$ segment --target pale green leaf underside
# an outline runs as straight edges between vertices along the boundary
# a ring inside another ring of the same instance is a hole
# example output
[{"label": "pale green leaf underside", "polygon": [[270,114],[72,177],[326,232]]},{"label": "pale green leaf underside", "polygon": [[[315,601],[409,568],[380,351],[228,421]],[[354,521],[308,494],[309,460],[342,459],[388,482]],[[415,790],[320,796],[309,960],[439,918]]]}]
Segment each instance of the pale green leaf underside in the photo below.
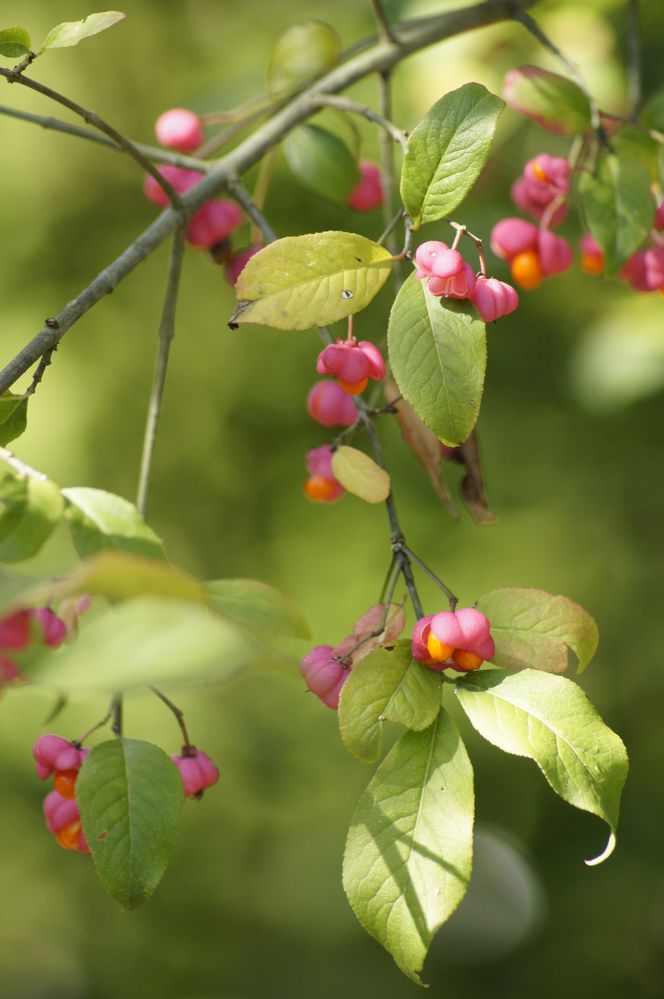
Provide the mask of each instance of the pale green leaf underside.
[{"label": "pale green leaf underside", "polygon": [[76,790],[84,830],[99,877],[107,891],[126,909],[136,908],[151,897],[165,871],[176,835],[179,816],[184,799],[182,780],[172,760],[156,745],[133,739],[118,739],[97,745],[85,761],[78,778]]},{"label": "pale green leaf underside", "polygon": [[639,248],[646,238],[654,219],[655,203],[650,191],[648,173],[642,165],[623,156],[607,155],[599,162],[596,175],[582,174],[579,184],[583,211],[590,231],[604,252],[606,276],[614,276],[630,256]]},{"label": "pale green leaf underside", "polygon": [[290,598],[273,587],[256,580],[246,579],[219,579],[205,584],[211,604],[215,610],[254,629],[261,629],[273,634],[306,639],[311,637],[309,626],[299,609]]},{"label": "pale green leaf underside", "polygon": [[333,323],[365,308],[387,280],[392,266],[392,258],[389,252],[374,242],[357,234],[333,231],[284,238],[271,244],[252,257],[242,272],[236,285],[238,304],[230,325],[248,323],[261,324],[281,329],[302,330]]},{"label": "pale green leaf underside", "polygon": [[568,679],[533,670],[525,670],[517,674],[506,674],[497,670],[488,670],[467,676],[455,686],[456,693],[473,726],[490,742],[506,752],[534,760],[555,792],[570,804],[600,817],[609,825],[612,835],[609,846],[613,846],[619,814],[621,792],[627,775],[628,762],[625,747],[618,735],[608,728],[581,689]]},{"label": "pale green leaf underside", "polygon": [[25,560],[36,554],[58,525],[63,516],[63,501],[58,487],[48,479],[34,476],[17,477],[13,469],[5,475],[6,462],[2,462],[0,485],[0,562],[16,562]]},{"label": "pale green leaf underside", "polygon": [[388,346],[393,375],[403,396],[424,423],[448,446],[458,446],[469,436],[477,420],[481,402],[486,364],[486,328],[471,304],[438,298],[430,294],[413,272],[402,286],[393,305],[388,325]]},{"label": "pale green leaf underside", "polygon": [[385,501],[391,492],[391,482],[389,474],[365,453],[349,446],[341,445],[334,453],[332,459],[332,470],[335,477],[347,491],[369,503],[379,503]]},{"label": "pale green leaf underside", "polygon": [[402,971],[416,983],[433,935],[457,907],[466,890],[471,873],[474,806],[473,773],[468,755],[451,718],[443,710],[430,729],[404,734],[383,761],[358,804],[351,823],[344,858],[343,885],[352,907],[361,925],[389,951]]},{"label": "pale green leaf underside", "polygon": [[533,668],[556,673],[564,672],[569,666],[569,650],[574,653],[578,661],[578,673],[582,672],[594,656],[599,640],[597,625],[591,615],[580,605],[566,597],[537,589],[521,588],[505,588],[485,594],[478,599],[477,606],[489,619],[496,648],[492,661],[496,666],[507,669]]},{"label": "pale green leaf underside", "polygon": [[349,753],[363,762],[373,762],[379,758],[381,750],[383,721],[388,720],[418,731],[429,727],[435,719],[440,709],[441,687],[440,676],[412,659],[410,641],[397,643],[393,646],[377,650],[355,664],[342,688],[339,706],[339,721],[341,738]]},{"label": "pale green leaf underside", "polygon": [[401,190],[403,202],[414,223],[414,227],[445,217],[461,203],[475,182],[488,157],[498,118],[505,104],[480,84],[469,83],[445,96],[435,104],[415,128],[409,138],[402,169]]},{"label": "pale green leaf underside", "polygon": [[165,557],[160,539],[145,522],[134,505],[120,496],[102,490],[85,487],[62,489],[66,503],[65,516],[71,531],[73,542],[80,556],[87,557],[107,549],[123,551],[159,560]]},{"label": "pale green leaf underside", "polygon": [[229,678],[244,666],[251,654],[249,640],[239,627],[202,605],[173,599],[146,596],[130,599],[85,624],[75,643],[61,647],[55,654],[48,649],[39,663],[38,683],[62,690],[94,690],[111,691],[151,684],[185,684]]},{"label": "pale green leaf underside", "polygon": [[91,14],[79,21],[64,22],[57,25],[49,31],[42,45],[41,50],[76,46],[80,41],[106,30],[125,18],[127,14],[117,11],[107,11]]}]

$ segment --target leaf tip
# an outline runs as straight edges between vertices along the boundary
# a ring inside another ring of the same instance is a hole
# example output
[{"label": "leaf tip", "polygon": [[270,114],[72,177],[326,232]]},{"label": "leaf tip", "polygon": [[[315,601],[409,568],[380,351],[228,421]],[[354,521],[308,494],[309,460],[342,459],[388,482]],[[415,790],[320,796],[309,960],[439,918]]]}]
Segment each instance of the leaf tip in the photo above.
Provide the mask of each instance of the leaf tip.
[{"label": "leaf tip", "polygon": [[612,831],[610,835],[606,846],[600,855],[594,858],[584,861],[585,865],[589,867],[597,867],[610,857],[614,850],[616,845],[616,837],[614,832]]}]

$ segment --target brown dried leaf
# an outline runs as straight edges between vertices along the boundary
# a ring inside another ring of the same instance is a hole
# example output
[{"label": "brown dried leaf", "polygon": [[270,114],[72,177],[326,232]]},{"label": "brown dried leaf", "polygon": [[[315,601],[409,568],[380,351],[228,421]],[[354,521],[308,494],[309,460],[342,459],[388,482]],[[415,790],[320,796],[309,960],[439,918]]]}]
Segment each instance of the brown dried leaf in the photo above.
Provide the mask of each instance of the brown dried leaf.
[{"label": "brown dried leaf", "polygon": [[477,434],[474,429],[468,439],[455,450],[455,460],[465,468],[466,472],[460,484],[460,492],[466,506],[476,522],[480,525],[490,524],[496,522],[496,517],[489,509],[479,451]]}]

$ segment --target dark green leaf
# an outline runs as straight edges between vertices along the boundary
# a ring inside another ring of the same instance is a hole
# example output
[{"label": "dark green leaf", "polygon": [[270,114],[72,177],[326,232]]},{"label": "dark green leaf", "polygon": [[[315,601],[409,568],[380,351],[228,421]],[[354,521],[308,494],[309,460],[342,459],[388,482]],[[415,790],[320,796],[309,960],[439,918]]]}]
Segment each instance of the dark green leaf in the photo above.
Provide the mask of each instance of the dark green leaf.
[{"label": "dark green leaf", "polygon": [[20,436],[26,430],[27,420],[28,396],[15,395],[10,392],[0,396],[0,446],[5,446]]},{"label": "dark green leaf", "polygon": [[583,211],[590,232],[603,250],[605,262],[604,269],[607,276],[615,276],[626,261],[641,245],[648,235],[654,219],[655,203],[650,190],[648,174],[640,164],[622,156],[606,155],[598,163],[596,175],[583,174],[579,183]]},{"label": "dark green leaf", "polygon": [[312,636],[307,622],[293,601],[278,590],[260,581],[247,579],[220,579],[205,584],[212,607],[219,612],[256,630],[261,629],[272,634],[308,639]]},{"label": "dark green leaf", "polygon": [[599,640],[597,625],[592,617],[583,607],[566,597],[537,589],[521,588],[504,588],[487,593],[478,599],[477,606],[489,619],[496,650],[492,662],[497,666],[508,669],[519,669],[529,667],[556,673],[565,671],[569,664],[569,652],[573,652],[578,660],[578,672],[582,672],[594,656]]},{"label": "dark green leaf", "polygon": [[620,738],[606,726],[591,703],[577,685],[565,678],[533,670],[525,670],[516,674],[506,674],[496,669],[470,674],[455,686],[456,693],[473,726],[490,742],[506,752],[534,760],[553,789],[568,803],[602,818],[610,826],[611,834],[606,850],[590,864],[598,863],[607,858],[614,848],[621,793],[627,774],[628,762],[625,748]]},{"label": "dark green leaf", "polygon": [[117,11],[107,11],[91,14],[79,21],[65,22],[57,25],[50,30],[41,46],[41,50],[76,46],[80,41],[106,30],[125,18],[127,14]]},{"label": "dark green leaf", "polygon": [[402,971],[416,983],[433,935],[459,904],[468,886],[471,871],[474,805],[473,774],[468,755],[451,718],[442,709],[438,719],[425,731],[404,734],[383,761],[358,804],[350,826],[344,859],[343,885],[352,907],[361,925],[389,951]]},{"label": "dark green leaf", "polygon": [[485,327],[472,304],[432,296],[421,281],[412,274],[402,286],[392,307],[388,330],[388,345],[393,374],[401,393],[423,422],[448,446],[457,447],[466,439],[474,427],[480,408],[486,363],[486,346]]},{"label": "dark green leaf", "polygon": [[410,641],[402,641],[391,647],[378,649],[355,664],[342,688],[339,706],[339,722],[342,741],[351,755],[364,762],[372,762],[380,758],[383,720],[389,720],[416,731],[428,728],[439,713],[441,697],[440,675],[412,659]]},{"label": "dark green leaf", "polygon": [[344,141],[336,135],[317,125],[305,125],[289,133],[283,144],[283,150],[291,170],[302,184],[315,194],[338,204],[346,204],[349,196],[359,178],[359,171],[356,161]]},{"label": "dark green leaf", "polygon": [[165,558],[161,541],[143,519],[133,504],[115,494],[92,488],[80,487],[61,490],[66,502],[65,518],[70,528],[74,545],[82,559],[108,549],[113,549],[157,559]]},{"label": "dark green leaf", "polygon": [[292,25],[277,38],[271,55],[268,73],[270,91],[275,95],[284,96],[327,72],[335,66],[339,60],[342,49],[341,41],[335,30],[327,23],[317,20],[310,20]]},{"label": "dark green leaf", "polygon": [[26,29],[20,25],[15,25],[4,29],[0,29],[0,55],[11,59],[20,58],[28,54],[31,49],[31,41],[30,36]]},{"label": "dark green leaf", "polygon": [[107,892],[126,909],[133,909],[145,903],[153,894],[165,871],[176,836],[179,817],[184,799],[183,785],[178,769],[170,758],[156,746],[144,741],[122,738],[97,745],[85,760],[77,780],[76,793],[84,831],[99,876]]},{"label": "dark green leaf", "polygon": [[445,96],[434,105],[414,129],[409,138],[403,164],[401,180],[401,193],[404,204],[413,221],[413,227],[445,217],[461,203],[474,184],[488,157],[498,118],[504,106],[504,102],[479,84],[469,83]]}]

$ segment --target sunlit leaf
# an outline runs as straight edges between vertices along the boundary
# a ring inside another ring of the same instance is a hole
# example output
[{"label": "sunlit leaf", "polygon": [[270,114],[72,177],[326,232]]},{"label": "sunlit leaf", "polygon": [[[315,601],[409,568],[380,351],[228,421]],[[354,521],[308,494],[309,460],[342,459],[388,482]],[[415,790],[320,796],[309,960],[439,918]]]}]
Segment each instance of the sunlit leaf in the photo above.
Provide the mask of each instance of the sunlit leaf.
[{"label": "sunlit leaf", "polygon": [[256,630],[260,629],[271,634],[307,639],[312,636],[307,622],[296,605],[290,598],[273,587],[256,580],[244,579],[221,579],[208,582],[205,586],[212,607],[219,612]]},{"label": "sunlit leaf", "polygon": [[422,224],[443,218],[455,209],[464,199],[474,184],[488,157],[498,118],[504,106],[503,101],[489,92],[484,86],[476,83],[469,83],[441,98],[417,125],[409,137],[401,174],[401,193],[403,201],[416,229]]},{"label": "sunlit leaf", "polygon": [[606,155],[599,160],[595,176],[589,173],[582,174],[579,185],[583,213],[591,233],[604,252],[604,269],[607,276],[614,276],[630,256],[639,248],[646,238],[653,223],[656,207],[649,185],[648,173],[642,165],[624,156]]},{"label": "sunlit leaf", "polygon": [[620,738],[606,726],[593,706],[578,686],[565,678],[533,670],[525,670],[516,674],[506,674],[496,669],[468,675],[454,687],[459,700],[474,727],[490,742],[506,752],[535,760],[553,790],[569,803],[602,818],[610,827],[611,835],[607,848],[594,862],[606,859],[613,850],[622,789],[627,775],[628,764],[626,750]]},{"label": "sunlit leaf", "polygon": [[380,758],[383,721],[388,720],[416,731],[428,728],[438,716],[441,700],[441,677],[412,658],[410,641],[404,641],[387,648],[378,649],[354,665],[341,691],[339,706],[339,722],[342,741],[351,755],[364,762],[372,762]]},{"label": "sunlit leaf", "polygon": [[573,652],[578,661],[578,672],[582,672],[594,656],[599,640],[597,625],[591,615],[580,605],[564,596],[551,594],[543,590],[524,588],[504,588],[487,593],[478,599],[477,606],[489,619],[496,650],[491,661],[497,666],[508,669],[532,668],[557,673],[565,671],[569,664],[569,652]]},{"label": "sunlit leaf", "polygon": [[81,41],[106,30],[125,18],[127,14],[117,11],[108,11],[91,14],[79,21],[65,22],[59,24],[50,30],[41,46],[41,51],[51,49],[75,46]]},{"label": "sunlit leaf", "polygon": [[331,231],[280,239],[266,247],[250,259],[236,282],[238,305],[229,323],[230,327],[248,323],[262,324],[280,329],[302,330],[338,321],[365,308],[387,280],[392,266],[392,257],[386,249],[365,237],[351,233]]},{"label": "sunlit leaf", "polygon": [[388,347],[393,374],[401,393],[423,422],[448,446],[455,447],[462,443],[472,431],[479,413],[486,365],[486,348],[485,327],[473,306],[468,303],[443,299],[429,294],[424,282],[417,279],[413,272],[402,286],[393,305],[388,326]]},{"label": "sunlit leaf", "polygon": [[470,761],[452,719],[443,710],[432,726],[421,732],[409,732],[402,736],[381,764],[359,802],[351,822],[344,859],[343,884],[353,910],[363,927],[391,953],[402,972],[420,984],[419,973],[434,933],[454,911],[466,891],[471,871],[474,805],[473,774]]},{"label": "sunlit leaf", "polygon": [[370,503],[377,503],[385,501],[390,494],[391,483],[389,474],[372,459],[363,452],[345,445],[339,447],[334,453],[332,459],[332,470],[335,477],[347,491]]},{"label": "sunlit leaf", "polygon": [[153,894],[165,871],[176,836],[179,817],[184,799],[182,779],[173,761],[157,746],[140,740],[120,738],[95,746],[84,762],[76,782],[76,796],[80,811],[84,833],[91,850],[95,867],[106,891],[126,909],[134,909],[147,901]]},{"label": "sunlit leaf", "polygon": [[160,539],[145,522],[134,505],[123,498],[106,491],[85,487],[63,489],[62,494],[66,501],[65,518],[70,528],[75,547],[81,557],[86,557],[107,549],[119,550],[156,559],[165,557]]}]

